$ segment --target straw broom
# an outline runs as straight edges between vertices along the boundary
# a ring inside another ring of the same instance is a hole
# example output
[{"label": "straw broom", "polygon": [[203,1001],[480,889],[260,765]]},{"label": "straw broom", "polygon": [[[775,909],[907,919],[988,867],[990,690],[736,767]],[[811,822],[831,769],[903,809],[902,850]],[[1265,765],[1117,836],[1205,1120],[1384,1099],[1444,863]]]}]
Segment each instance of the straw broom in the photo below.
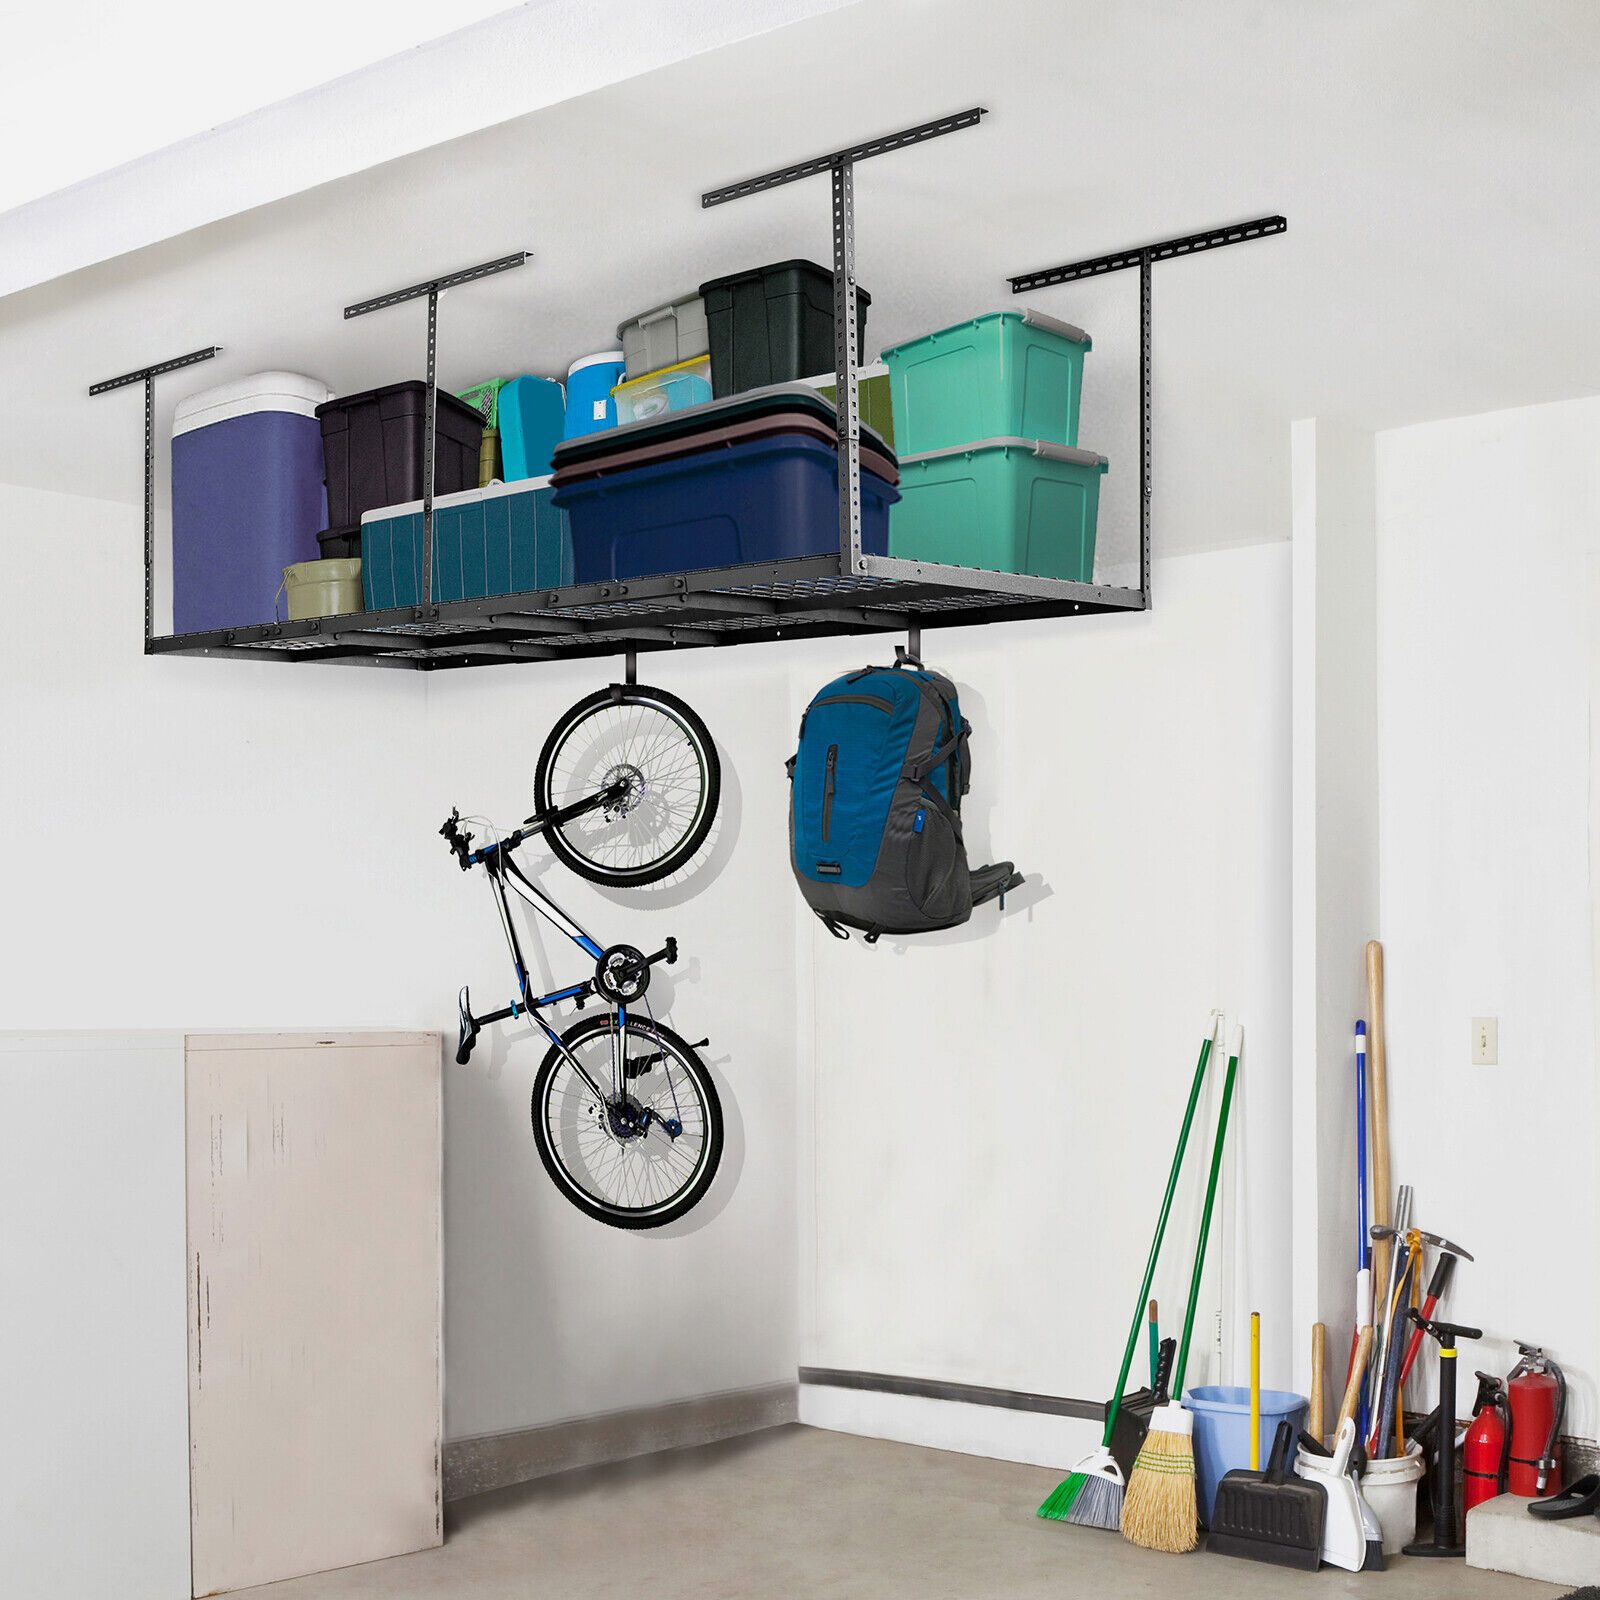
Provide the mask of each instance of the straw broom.
[{"label": "straw broom", "polygon": [[[1130,1476],[1123,1506],[1120,1530],[1129,1541],[1146,1549],[1185,1554],[1198,1547],[1198,1509],[1193,1452],[1193,1418],[1176,1400],[1156,1411]],[[1233,1089],[1242,1047],[1242,1027],[1236,1025],[1232,1036],[1207,1189],[1197,1243],[1179,1355],[1172,1388],[1173,1395],[1181,1396],[1225,1143]]]}]

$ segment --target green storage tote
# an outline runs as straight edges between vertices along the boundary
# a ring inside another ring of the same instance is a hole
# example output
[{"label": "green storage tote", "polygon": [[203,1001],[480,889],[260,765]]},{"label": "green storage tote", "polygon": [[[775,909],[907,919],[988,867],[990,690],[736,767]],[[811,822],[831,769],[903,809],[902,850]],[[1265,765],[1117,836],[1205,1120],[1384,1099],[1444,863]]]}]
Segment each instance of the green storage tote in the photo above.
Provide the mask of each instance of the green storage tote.
[{"label": "green storage tote", "polygon": [[[547,478],[492,485],[434,499],[433,601],[439,602],[562,587],[572,583],[573,553],[567,515],[552,504],[554,493]],[[361,523],[361,579],[367,610],[421,604],[422,546],[422,507],[420,502],[368,512]]]},{"label": "green storage tote", "polygon": [[985,439],[972,444],[901,458],[901,499],[891,513],[889,551],[890,557],[1084,582],[1092,582],[1100,481],[1108,466],[1104,456],[1050,443],[1012,437]]},{"label": "green storage tote", "polygon": [[[884,364],[877,363],[858,370],[858,403],[861,422],[869,426],[893,448],[895,444],[893,411],[888,370]],[[804,380],[828,401],[836,403],[836,375],[830,372]]]},{"label": "green storage tote", "polygon": [[1092,341],[1082,329],[1031,310],[999,312],[977,317],[881,352],[889,373],[897,449],[903,454],[920,454],[995,438],[1025,438],[1071,447],[1077,446],[1083,363]]}]

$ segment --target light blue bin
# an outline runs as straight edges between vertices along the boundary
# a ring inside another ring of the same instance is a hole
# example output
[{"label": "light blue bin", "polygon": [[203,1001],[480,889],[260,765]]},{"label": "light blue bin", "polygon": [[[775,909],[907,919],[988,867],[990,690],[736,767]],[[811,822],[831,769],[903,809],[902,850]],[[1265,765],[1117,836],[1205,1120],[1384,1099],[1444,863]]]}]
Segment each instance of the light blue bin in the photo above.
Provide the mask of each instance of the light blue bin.
[{"label": "light blue bin", "polygon": [[563,386],[554,380],[524,375],[508,381],[498,395],[498,415],[505,482],[549,476],[553,452],[563,439],[566,410]]},{"label": "light blue bin", "polygon": [[[1250,1433],[1250,1388],[1227,1386],[1200,1386],[1186,1390],[1181,1403],[1194,1417],[1193,1441],[1200,1515],[1209,1527],[1218,1483],[1226,1471],[1251,1466]],[[1305,1424],[1309,1403],[1305,1396],[1285,1391],[1265,1390],[1261,1392],[1259,1462],[1265,1468],[1280,1421],[1287,1418],[1295,1429],[1296,1442],[1291,1447],[1289,1463],[1291,1470],[1298,1448],[1298,1432]]]}]

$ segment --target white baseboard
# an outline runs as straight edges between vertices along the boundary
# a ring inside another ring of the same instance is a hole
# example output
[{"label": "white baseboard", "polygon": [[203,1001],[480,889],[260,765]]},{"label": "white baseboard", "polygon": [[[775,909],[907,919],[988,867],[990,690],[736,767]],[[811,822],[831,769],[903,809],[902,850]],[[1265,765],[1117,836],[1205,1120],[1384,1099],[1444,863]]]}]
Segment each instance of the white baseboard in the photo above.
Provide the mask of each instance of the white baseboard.
[{"label": "white baseboard", "polygon": [[813,1427],[999,1459],[1066,1470],[1100,1443],[1101,1424],[1095,1420],[992,1405],[805,1382],[799,1389],[799,1422]]}]

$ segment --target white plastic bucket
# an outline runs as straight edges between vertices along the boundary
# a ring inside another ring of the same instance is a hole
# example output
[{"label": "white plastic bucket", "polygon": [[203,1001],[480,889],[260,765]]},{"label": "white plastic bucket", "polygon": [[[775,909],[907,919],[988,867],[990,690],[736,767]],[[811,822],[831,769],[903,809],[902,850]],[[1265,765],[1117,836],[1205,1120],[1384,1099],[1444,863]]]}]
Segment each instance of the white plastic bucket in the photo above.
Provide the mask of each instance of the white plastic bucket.
[{"label": "white plastic bucket", "polygon": [[1404,1545],[1415,1540],[1417,1514],[1418,1484],[1423,1475],[1424,1467],[1420,1448],[1412,1443],[1403,1457],[1369,1460],[1362,1475],[1361,1486],[1363,1495],[1381,1524],[1383,1536],[1383,1551],[1386,1556],[1399,1554]]}]

